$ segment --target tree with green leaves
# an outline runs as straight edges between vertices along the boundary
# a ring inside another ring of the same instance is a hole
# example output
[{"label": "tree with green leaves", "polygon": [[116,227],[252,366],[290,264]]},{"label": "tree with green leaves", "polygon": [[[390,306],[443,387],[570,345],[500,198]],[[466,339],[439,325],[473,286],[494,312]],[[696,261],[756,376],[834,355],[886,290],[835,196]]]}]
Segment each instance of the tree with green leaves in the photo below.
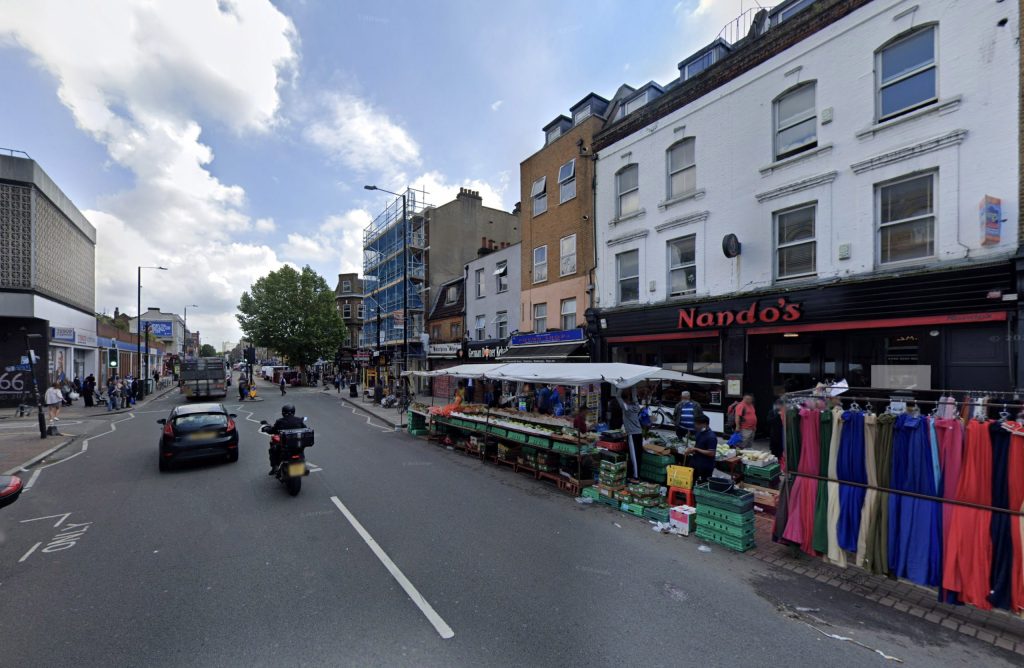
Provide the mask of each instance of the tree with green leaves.
[{"label": "tree with green leaves", "polygon": [[202,357],[214,357],[219,356],[215,348],[210,344],[201,344],[199,356]]},{"label": "tree with green leaves", "polygon": [[240,298],[237,318],[243,332],[253,345],[270,348],[285,356],[289,363],[305,368],[319,358],[330,359],[347,336],[347,329],[336,308],[334,291],[329,287],[325,279],[306,265],[300,272],[287,265],[259,279]]}]

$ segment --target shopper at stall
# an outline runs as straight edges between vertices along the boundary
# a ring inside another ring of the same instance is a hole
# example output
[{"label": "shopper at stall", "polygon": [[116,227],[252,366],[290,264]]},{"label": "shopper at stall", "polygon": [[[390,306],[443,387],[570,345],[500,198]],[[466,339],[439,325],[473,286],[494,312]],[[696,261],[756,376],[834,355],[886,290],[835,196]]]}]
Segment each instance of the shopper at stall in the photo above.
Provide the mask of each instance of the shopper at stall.
[{"label": "shopper at stall", "polygon": [[756,410],[753,403],[754,400],[753,395],[748,393],[744,395],[742,399],[735,408],[734,412],[736,432],[741,434],[742,439],[737,448],[742,449],[749,448],[752,444],[757,424]]},{"label": "shopper at stall", "polygon": [[624,398],[621,390],[617,391],[616,398],[622,412],[623,428],[626,434],[628,450],[629,467],[632,472],[632,480],[639,480],[640,457],[642,452],[643,432],[640,421],[640,416],[643,406],[635,387],[631,389],[631,397]]},{"label": "shopper at stall", "polygon": [[676,436],[681,439],[688,435],[696,431],[696,418],[703,415],[701,404],[691,399],[690,391],[682,391],[679,403],[675,406],[673,423],[675,426]]},{"label": "shopper at stall", "polygon": [[574,428],[581,434],[587,433],[588,427],[586,420],[586,407],[580,407],[576,413],[573,422]]},{"label": "shopper at stall", "polygon": [[684,454],[688,456],[687,463],[694,468],[694,476],[699,481],[703,481],[711,477],[715,467],[715,460],[718,442],[716,433],[709,428],[709,419],[702,414],[695,418],[695,445],[687,449]]}]

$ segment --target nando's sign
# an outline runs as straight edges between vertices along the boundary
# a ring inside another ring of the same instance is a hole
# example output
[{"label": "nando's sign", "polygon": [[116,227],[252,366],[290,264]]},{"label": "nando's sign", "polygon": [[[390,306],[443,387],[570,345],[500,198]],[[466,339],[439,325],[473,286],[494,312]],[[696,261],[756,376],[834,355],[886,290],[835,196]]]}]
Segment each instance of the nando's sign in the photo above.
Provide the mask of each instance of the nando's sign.
[{"label": "nando's sign", "polygon": [[780,298],[775,301],[764,304],[754,301],[748,307],[739,309],[704,310],[694,307],[679,309],[677,328],[682,330],[718,327],[727,327],[733,325],[754,325],[796,321],[802,318],[802,303],[790,303],[784,298]]}]

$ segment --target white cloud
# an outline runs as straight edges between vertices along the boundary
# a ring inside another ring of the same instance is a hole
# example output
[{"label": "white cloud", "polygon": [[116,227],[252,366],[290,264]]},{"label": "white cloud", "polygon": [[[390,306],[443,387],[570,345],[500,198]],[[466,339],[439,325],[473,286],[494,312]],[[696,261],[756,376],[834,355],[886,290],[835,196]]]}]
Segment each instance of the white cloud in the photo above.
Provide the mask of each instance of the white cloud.
[{"label": "white cloud", "polygon": [[276,230],[276,225],[273,218],[259,218],[254,223],[254,227],[257,232],[266,233],[272,232]]},{"label": "white cloud", "polygon": [[497,100],[490,105],[492,111],[498,111],[498,110],[502,105],[504,101],[502,100]]},{"label": "white cloud", "polygon": [[[180,310],[182,301],[205,302],[196,322],[213,327],[211,342],[238,337],[232,315],[240,293],[252,279],[281,265],[267,246],[232,243],[232,236],[254,226],[242,209],[246,197],[242,187],[223,183],[206,169],[214,157],[212,149],[201,142],[200,117],[238,132],[265,132],[275,125],[280,102],[278,87],[290,79],[297,65],[297,36],[293,23],[267,0],[238,3],[179,0],[173,3],[143,3],[115,0],[99,3],[66,3],[59,0],[36,0],[30,3],[6,3],[0,15],[0,43],[14,44],[32,52],[39,66],[57,79],[59,100],[70,110],[78,127],[105,146],[111,159],[135,174],[133,189],[101,199],[99,209],[86,214],[98,226],[97,269],[98,304],[134,311],[134,286],[130,274],[136,258],[151,258],[172,268],[167,275],[146,278],[145,300],[158,299],[165,310]],[[272,222],[266,219],[256,225],[261,232]]]},{"label": "white cloud", "polygon": [[370,103],[352,94],[331,93],[325,96],[323,100],[327,118],[312,123],[305,132],[307,140],[319,147],[332,157],[348,167],[360,172],[387,172],[405,165],[417,166],[420,161],[420,147],[404,128],[392,121],[387,114],[378,110]]},{"label": "white cloud", "polygon": [[466,179],[449,181],[448,177],[435,170],[414,178],[409,182],[411,187],[418,190],[426,190],[426,202],[435,205],[442,205],[454,199],[458,193],[460,188],[465,188],[479,192],[485,206],[507,210],[512,209],[503,202],[509,183],[509,172],[502,172],[499,176],[499,185],[495,186],[482,179]]},{"label": "white cloud", "polygon": [[[372,219],[371,215],[366,209],[351,209],[341,214],[328,216],[313,234],[307,235],[295,233],[288,235],[288,243],[282,251],[284,257],[299,263],[324,264],[334,260],[338,261],[336,267],[339,272],[362,272],[362,245],[363,231]],[[328,274],[327,279],[331,283],[331,278]]]}]

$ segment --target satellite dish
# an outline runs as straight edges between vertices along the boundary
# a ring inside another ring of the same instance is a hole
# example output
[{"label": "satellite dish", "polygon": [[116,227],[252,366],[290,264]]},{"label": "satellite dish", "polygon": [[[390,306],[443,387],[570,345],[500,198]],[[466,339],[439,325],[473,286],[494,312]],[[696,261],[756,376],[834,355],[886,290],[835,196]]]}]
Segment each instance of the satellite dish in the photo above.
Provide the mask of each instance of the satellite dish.
[{"label": "satellite dish", "polygon": [[738,238],[735,234],[730,233],[723,237],[722,248],[725,257],[730,258],[734,258],[740,255],[741,249],[741,244]]}]

